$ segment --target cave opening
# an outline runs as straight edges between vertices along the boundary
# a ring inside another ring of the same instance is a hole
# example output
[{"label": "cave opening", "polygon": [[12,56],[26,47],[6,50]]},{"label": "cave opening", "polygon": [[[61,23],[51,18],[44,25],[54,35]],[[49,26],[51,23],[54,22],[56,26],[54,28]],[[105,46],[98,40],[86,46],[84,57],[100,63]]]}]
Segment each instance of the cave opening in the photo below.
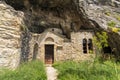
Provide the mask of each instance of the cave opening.
[{"label": "cave opening", "polygon": [[35,27],[28,28],[30,32],[35,33],[41,34],[42,33],[45,31],[45,28],[41,26],[33,26]]},{"label": "cave opening", "polygon": [[112,50],[110,46],[106,46],[108,47],[103,47],[103,50],[104,54],[111,54],[112,52]]}]

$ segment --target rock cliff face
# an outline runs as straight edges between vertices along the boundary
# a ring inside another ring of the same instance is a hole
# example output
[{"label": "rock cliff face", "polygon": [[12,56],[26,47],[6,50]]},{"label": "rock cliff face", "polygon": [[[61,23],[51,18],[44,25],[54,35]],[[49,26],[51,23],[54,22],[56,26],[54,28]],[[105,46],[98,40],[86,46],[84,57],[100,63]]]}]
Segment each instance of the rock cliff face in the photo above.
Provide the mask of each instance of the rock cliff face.
[{"label": "rock cliff face", "polygon": [[12,6],[17,10],[19,10],[23,11],[26,15],[26,22],[28,27],[30,31],[35,32],[43,32],[46,28],[53,27],[61,28],[65,34],[69,37],[69,32],[73,30],[76,31],[77,31],[81,28],[99,28],[99,27],[105,30],[107,30],[108,26],[108,23],[111,21],[113,21],[117,24],[114,26],[119,27],[120,25],[120,10],[120,1],[118,0],[105,0],[107,1],[101,0],[61,0],[63,1],[59,0],[18,0],[20,1],[12,0],[6,0],[7,3]]},{"label": "rock cliff face", "polygon": [[[99,31],[103,30],[107,32],[108,32],[110,45],[111,47],[116,49],[115,54],[116,52],[116,56],[120,56],[119,51],[120,53],[119,45],[120,47],[119,41],[120,41],[119,37],[120,37],[118,33],[115,33],[109,30],[109,28],[108,24],[114,21],[115,25],[113,26],[118,27],[120,27],[120,0],[1,0],[0,3],[0,67],[1,65],[6,66],[10,66],[14,64],[15,63],[19,62],[20,58],[20,48],[21,46],[22,55],[23,59],[25,54],[29,53],[28,48],[29,50],[29,45],[28,45],[30,37],[28,33],[29,32],[24,32],[20,39],[20,27],[22,24],[22,30],[26,29],[27,27],[28,31],[35,33],[41,33],[46,29],[51,27],[56,28],[62,29],[64,35],[68,38],[70,38],[70,35],[71,31],[78,31],[81,29],[94,29],[95,31]],[[26,48],[23,48],[24,45],[26,45]],[[22,41],[22,46],[20,42],[20,41]],[[17,65],[15,64],[13,67],[14,67]],[[6,2],[7,4],[3,3]],[[13,55],[15,56],[10,56]],[[24,21],[23,19],[24,17]]]},{"label": "rock cliff face", "polygon": [[[9,1],[7,1],[7,3],[14,7],[16,10],[20,10],[24,11],[26,16],[26,20],[25,20],[30,31],[33,32],[41,33],[42,32],[47,28],[52,27],[60,28],[62,29],[64,34],[69,38],[70,38],[70,31],[75,30],[73,31],[77,31],[82,27],[80,26],[84,26],[84,28],[92,28],[88,19],[86,16],[86,15],[82,9],[77,5],[76,0],[72,1],[74,0],[61,0],[63,1],[57,0],[50,0],[52,1],[46,0],[34,0],[36,1],[28,0],[24,0],[26,1],[22,0],[19,1],[13,0]],[[23,6],[21,9],[21,5]],[[18,4],[19,3],[21,4]],[[79,10],[80,9],[82,10]]]},{"label": "rock cliff face", "polygon": [[[112,49],[114,48],[115,50],[116,55],[118,58],[118,60],[120,55],[119,51],[120,53],[119,45],[120,47],[119,40],[119,33],[115,33],[110,30],[109,28],[111,24],[114,24],[113,28],[114,27],[120,28],[120,0],[18,0],[20,1],[14,0],[6,0],[7,3],[12,6],[17,10],[20,10],[24,12],[26,17],[25,19],[26,25],[30,31],[35,33],[39,33],[43,32],[46,28],[53,27],[62,29],[63,33],[64,36],[65,34],[67,38],[70,38],[70,35],[71,31],[79,31],[79,29],[93,29],[96,31],[104,31],[108,32],[109,38],[109,43]],[[113,38],[114,37],[116,38]]]},{"label": "rock cliff face", "polygon": [[20,40],[20,24],[22,24],[23,14],[22,12],[14,10],[11,6],[9,6],[6,4],[0,1],[0,67],[3,66],[1,67],[6,67],[13,68],[17,67],[20,61],[20,51],[21,47],[20,42],[21,38]]},{"label": "rock cliff face", "polygon": [[[119,45],[120,38],[118,37],[120,37],[119,33],[120,32],[116,33],[108,29],[111,27],[118,28],[120,28],[120,0],[80,0],[79,4],[84,8],[85,12],[88,16],[88,18],[99,25],[98,31],[100,28],[101,28],[108,33],[109,38],[108,42],[109,40],[109,44],[111,47],[111,49],[114,49],[115,54],[118,59],[120,59],[120,52],[119,54],[120,48],[119,49],[120,43]],[[111,23],[115,24],[113,26],[108,24],[113,24]]]},{"label": "rock cliff face", "polygon": [[80,0],[80,2],[79,2],[81,7],[83,7],[85,11],[88,16],[88,18],[98,23],[100,27],[106,30],[107,30],[109,26],[108,27],[108,23],[111,21],[114,21],[116,23],[115,27],[120,27],[120,20],[117,18],[120,18],[120,2],[116,0]]},{"label": "rock cliff face", "polygon": [[79,3],[81,7],[85,10],[85,14],[86,13],[88,18],[99,25],[100,27],[99,26],[98,30],[101,28],[108,33],[109,39],[108,41],[111,48],[112,49],[114,49],[114,53],[117,59],[120,60],[120,55],[119,51],[120,53],[120,47],[119,49],[120,44],[119,41],[120,41],[120,37],[119,32],[117,33],[115,33],[110,30],[109,31],[110,25],[108,24],[112,23],[110,24],[114,23],[113,24],[115,23],[115,25],[111,27],[113,27],[120,28],[120,0],[78,0],[80,1]]}]

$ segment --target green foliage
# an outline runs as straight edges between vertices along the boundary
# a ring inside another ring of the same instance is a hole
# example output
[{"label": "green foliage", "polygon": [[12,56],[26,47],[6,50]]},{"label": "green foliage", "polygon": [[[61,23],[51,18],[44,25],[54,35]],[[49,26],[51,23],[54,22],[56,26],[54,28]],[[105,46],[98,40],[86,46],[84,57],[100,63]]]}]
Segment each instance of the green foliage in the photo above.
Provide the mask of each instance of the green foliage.
[{"label": "green foliage", "polygon": [[115,27],[116,23],[114,21],[110,21],[109,23],[108,21],[108,25],[110,28]]},{"label": "green foliage", "polygon": [[96,34],[97,35],[93,37],[93,43],[95,48],[96,58],[101,58],[102,56],[102,50],[103,48],[108,46],[108,36],[106,32],[100,32],[102,33],[97,32]]},{"label": "green foliage", "polygon": [[120,21],[120,15],[116,14],[115,17],[116,19]]},{"label": "green foliage", "polygon": [[105,15],[110,16],[111,14],[108,10],[107,12],[106,10]]},{"label": "green foliage", "polygon": [[89,50],[89,52],[90,54],[94,54],[93,50]]},{"label": "green foliage", "polygon": [[33,62],[29,62],[21,64],[19,68],[13,71],[11,70],[3,69],[5,70],[0,70],[0,80],[47,80],[46,77],[45,69],[43,63],[39,61],[31,61]]},{"label": "green foliage", "polygon": [[103,32],[99,33],[99,32],[95,34],[97,35],[93,37],[93,42],[95,49],[96,56],[97,58],[102,56],[102,53],[101,55],[103,47],[107,47],[108,45],[108,36],[106,32]]},{"label": "green foliage", "polygon": [[116,19],[120,21],[120,16],[115,17],[118,18]]},{"label": "green foliage", "polygon": [[98,48],[100,51],[102,48],[103,47],[107,47],[108,45],[108,36],[106,32],[98,33],[100,32],[96,33],[96,35],[97,36],[93,37],[93,42],[96,48]]},{"label": "green foliage", "polygon": [[[115,21],[111,21],[109,22],[108,23],[109,29],[113,32],[118,33],[120,30],[119,28],[115,27],[117,23],[113,22]],[[115,15],[115,18],[120,21],[120,16],[119,15]]]},{"label": "green foliage", "polygon": [[119,32],[119,28],[112,28],[112,31],[116,33]]},{"label": "green foliage", "polygon": [[95,62],[96,63],[90,62],[92,63],[88,62],[81,62],[81,63],[70,61],[67,61],[63,62],[55,63],[53,66],[57,69],[58,69],[59,74],[58,76],[58,80],[120,80],[119,75],[120,77],[120,67],[119,69],[120,64],[115,64],[114,62],[108,61],[103,63]]},{"label": "green foliage", "polygon": [[23,25],[21,25],[20,28],[21,31],[28,31],[28,30],[27,26]]}]

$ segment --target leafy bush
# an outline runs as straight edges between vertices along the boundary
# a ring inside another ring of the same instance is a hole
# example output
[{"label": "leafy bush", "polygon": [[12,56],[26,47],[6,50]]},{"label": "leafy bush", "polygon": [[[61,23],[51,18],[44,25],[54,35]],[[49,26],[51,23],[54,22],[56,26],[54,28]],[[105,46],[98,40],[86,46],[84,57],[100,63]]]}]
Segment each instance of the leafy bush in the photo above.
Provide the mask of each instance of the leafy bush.
[{"label": "leafy bush", "polygon": [[15,70],[14,71],[5,69],[0,71],[0,80],[47,80],[46,77],[45,69],[43,63],[39,61],[31,61],[33,62],[28,62],[21,64],[19,68]]},{"label": "leafy bush", "polygon": [[102,52],[101,51],[103,47],[107,47],[108,45],[108,36],[106,32],[100,32],[102,33],[98,32],[97,31],[96,36],[93,37],[93,42],[96,49],[95,52],[98,56],[99,53],[99,56]]},{"label": "leafy bush", "polygon": [[120,68],[117,66],[120,66],[120,65],[118,65],[114,63],[109,61],[107,62],[101,63],[97,62],[93,63],[87,62],[81,62],[81,63],[70,61],[67,61],[63,62],[55,63],[53,66],[58,69],[59,74],[58,76],[58,80],[120,80],[119,78],[120,74]]},{"label": "leafy bush", "polygon": [[119,32],[119,28],[112,28],[112,31],[116,33]]}]

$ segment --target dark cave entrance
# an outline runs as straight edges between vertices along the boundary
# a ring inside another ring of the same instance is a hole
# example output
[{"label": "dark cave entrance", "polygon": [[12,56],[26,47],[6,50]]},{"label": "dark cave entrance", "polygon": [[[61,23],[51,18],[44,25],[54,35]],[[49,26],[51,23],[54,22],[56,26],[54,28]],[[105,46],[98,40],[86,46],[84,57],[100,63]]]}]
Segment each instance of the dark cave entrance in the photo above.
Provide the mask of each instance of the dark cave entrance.
[{"label": "dark cave entrance", "polygon": [[112,50],[110,46],[106,47],[104,47],[103,50],[104,54],[111,54],[112,52]]},{"label": "dark cave entrance", "polygon": [[103,47],[103,55],[102,56],[104,60],[107,60],[112,58],[113,57],[113,53],[114,53],[111,48],[110,46],[106,46],[108,47]]},{"label": "dark cave entrance", "polygon": [[30,32],[35,33],[36,33],[40,34],[44,32],[45,28],[41,26],[34,26],[29,28],[28,28]]}]

